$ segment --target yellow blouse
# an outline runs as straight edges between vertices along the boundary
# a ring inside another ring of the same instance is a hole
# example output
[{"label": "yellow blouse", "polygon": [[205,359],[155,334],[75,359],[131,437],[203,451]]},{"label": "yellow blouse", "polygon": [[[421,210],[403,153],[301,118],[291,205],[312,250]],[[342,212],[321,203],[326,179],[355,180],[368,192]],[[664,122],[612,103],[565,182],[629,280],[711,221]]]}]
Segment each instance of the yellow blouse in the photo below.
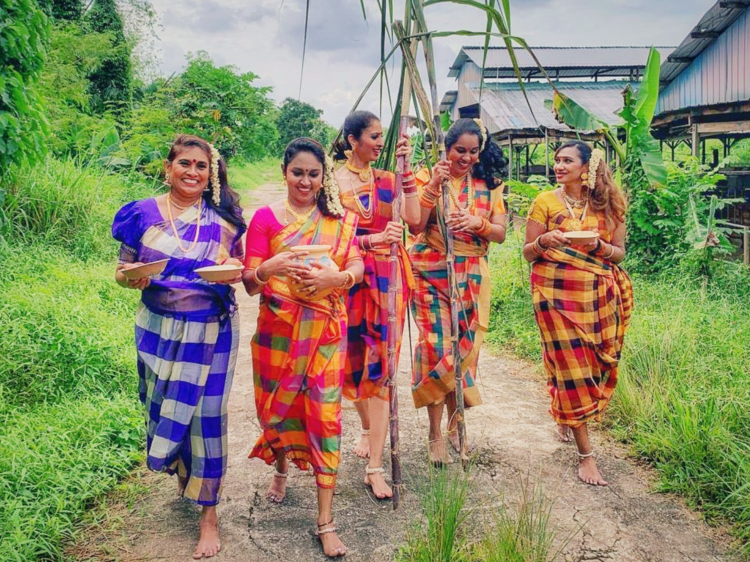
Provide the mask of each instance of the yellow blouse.
[{"label": "yellow blouse", "polygon": [[[547,191],[538,195],[530,207],[527,219],[543,226],[546,231],[558,229],[564,232],[576,230],[599,231],[600,239],[606,242],[611,242],[613,233],[607,226],[606,218],[603,212],[596,212],[588,208],[581,228],[573,228],[570,222],[572,218],[567,207],[555,191]],[[584,208],[574,209],[575,218],[580,220],[583,214]]]}]

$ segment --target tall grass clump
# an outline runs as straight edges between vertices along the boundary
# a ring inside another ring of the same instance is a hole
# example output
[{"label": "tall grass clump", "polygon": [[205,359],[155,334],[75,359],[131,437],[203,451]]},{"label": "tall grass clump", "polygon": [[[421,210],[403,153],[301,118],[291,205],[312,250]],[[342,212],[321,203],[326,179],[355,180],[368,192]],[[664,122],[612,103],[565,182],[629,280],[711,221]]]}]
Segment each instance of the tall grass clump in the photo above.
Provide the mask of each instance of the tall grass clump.
[{"label": "tall grass clump", "polygon": [[[717,262],[715,275],[710,279],[684,273],[682,269],[658,276],[634,275],[635,308],[631,326],[626,336],[617,390],[605,421],[619,439],[632,445],[634,452],[653,463],[660,475],[659,489],[683,494],[694,505],[702,509],[709,520],[730,521],[750,554],[750,471],[750,317],[750,273],[732,264]],[[521,237],[514,236],[492,255],[493,315],[488,341],[522,357],[541,362],[541,346],[531,301],[528,267],[520,262]]]}]

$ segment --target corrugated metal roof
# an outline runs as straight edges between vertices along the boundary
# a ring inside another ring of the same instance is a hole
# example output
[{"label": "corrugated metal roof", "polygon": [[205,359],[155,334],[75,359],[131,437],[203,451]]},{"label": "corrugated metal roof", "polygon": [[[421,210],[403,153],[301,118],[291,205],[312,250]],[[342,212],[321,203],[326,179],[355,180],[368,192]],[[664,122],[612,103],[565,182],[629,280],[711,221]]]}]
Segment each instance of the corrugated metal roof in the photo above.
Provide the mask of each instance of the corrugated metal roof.
[{"label": "corrugated metal roof", "polygon": [[[645,67],[650,47],[627,46],[611,47],[531,47],[533,52],[551,76],[556,77],[628,76],[632,70],[640,70]],[[489,47],[487,54],[487,59],[485,63],[485,77],[490,78],[515,78],[511,59],[505,47]],[[467,46],[461,49],[449,72],[448,77],[455,77],[468,59],[481,68],[484,48]],[[526,49],[514,48],[519,67],[527,74],[531,72],[537,74],[538,66]],[[667,56],[675,47],[657,47],[663,57]]]},{"label": "corrugated metal roof", "polygon": [[449,110],[459,95],[457,90],[452,90],[446,92],[440,104],[439,109],[440,112],[444,112]]},{"label": "corrugated metal roof", "polygon": [[750,5],[746,2],[733,2],[717,1],[704,15],[679,46],[662,63],[660,75],[663,87],[667,85],[689,66],[702,52],[715,42],[718,37],[735,22]]},{"label": "corrugated metal roof", "polygon": [[[491,134],[505,135],[515,131],[536,129],[542,127],[552,131],[569,132],[573,130],[567,126],[556,121],[551,111],[544,106],[544,101],[553,98],[553,90],[548,83],[534,83],[526,84],[526,91],[534,116],[531,112],[519,85],[515,83],[484,84],[481,105],[482,115]],[[564,82],[555,84],[559,90],[609,124],[616,124],[620,119],[613,113],[623,107],[622,91],[628,83],[636,89],[639,84],[626,81],[610,81],[608,82]],[[479,103],[479,84],[466,84],[467,89]],[[578,131],[590,133],[594,131]]]}]

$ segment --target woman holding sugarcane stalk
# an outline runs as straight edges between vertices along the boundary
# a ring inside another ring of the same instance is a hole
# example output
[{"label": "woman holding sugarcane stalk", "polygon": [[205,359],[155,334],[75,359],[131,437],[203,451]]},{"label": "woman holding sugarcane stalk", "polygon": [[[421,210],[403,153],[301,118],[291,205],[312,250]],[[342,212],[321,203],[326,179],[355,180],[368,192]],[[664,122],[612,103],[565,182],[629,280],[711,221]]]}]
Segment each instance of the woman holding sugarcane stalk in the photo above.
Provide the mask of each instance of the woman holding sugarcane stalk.
[{"label": "woman holding sugarcane stalk", "polygon": [[[448,276],[449,260],[452,256],[458,308],[458,347],[465,407],[482,404],[475,382],[479,351],[488,325],[490,301],[490,280],[487,254],[490,242],[504,242],[506,226],[506,213],[502,198],[502,178],[507,172],[507,162],[498,146],[492,141],[480,120],[458,119],[445,136],[446,158],[437,163],[430,172],[424,168],[415,175],[421,209],[420,223],[410,229],[419,236],[409,252],[415,274],[416,288],[411,301],[419,333],[419,340],[415,353],[412,393],[416,408],[427,406],[430,424],[429,435],[429,456],[432,463],[439,465],[451,462],[442,437],[441,424],[444,405],[448,405],[448,435],[453,447],[464,457],[468,448],[461,449],[457,428],[454,365],[455,361],[451,336],[451,289]],[[443,182],[448,182],[449,214],[443,213]],[[446,227],[453,239],[453,255],[449,257],[446,245]]]},{"label": "woman holding sugarcane stalk", "polygon": [[[372,168],[384,147],[382,124],[375,115],[366,111],[355,111],[346,118],[343,129],[343,140],[338,147],[338,157],[346,162],[336,173],[343,206],[359,216],[357,239],[365,264],[364,279],[350,290],[348,298],[348,351],[345,369],[344,397],[354,401],[362,424],[361,436],[354,453],[363,458],[369,458],[364,481],[378,499],[388,499],[394,494],[384,478],[382,459],[389,418],[389,354],[388,345],[391,328],[389,324],[388,293],[391,270],[391,244],[398,243],[398,249],[394,268],[396,292],[394,334],[396,343],[392,352],[398,357],[409,295],[414,283],[407,253],[402,244],[403,227],[399,217],[410,225],[418,224],[420,213],[413,176],[408,164],[411,148],[405,135],[398,141],[395,156],[406,161],[403,179],[403,195],[396,193],[396,178],[393,173]],[[400,201],[400,212],[395,217],[393,210]]]}]

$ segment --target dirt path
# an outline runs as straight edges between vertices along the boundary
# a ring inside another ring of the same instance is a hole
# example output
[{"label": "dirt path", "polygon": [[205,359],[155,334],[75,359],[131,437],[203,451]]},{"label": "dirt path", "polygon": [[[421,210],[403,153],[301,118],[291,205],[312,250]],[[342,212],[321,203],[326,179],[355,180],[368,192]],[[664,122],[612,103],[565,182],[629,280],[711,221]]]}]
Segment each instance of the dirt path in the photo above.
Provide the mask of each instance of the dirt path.
[{"label": "dirt path", "polygon": [[[521,494],[524,479],[541,483],[547,496],[553,501],[552,522],[561,537],[575,535],[564,550],[564,561],[656,561],[728,561],[726,537],[705,525],[676,498],[649,492],[654,472],[639,467],[625,457],[626,451],[600,434],[594,434],[595,447],[600,453],[600,467],[612,485],[606,488],[592,488],[577,481],[574,447],[557,442],[547,408],[547,396],[533,365],[492,355],[485,350],[479,365],[485,405],[467,413],[467,423],[477,454],[471,505],[488,513],[502,496],[511,502]],[[222,519],[223,551],[217,560],[228,562],[303,562],[326,559],[309,533],[316,514],[314,478],[295,469],[290,474],[287,499],[282,506],[271,505],[263,499],[272,470],[259,461],[246,458],[260,431],[255,414],[249,341],[254,331],[258,300],[238,291],[242,320],[241,349],[230,402],[229,463],[224,495],[219,511]],[[427,412],[412,408],[409,385],[410,361],[406,350],[400,364],[401,441],[406,492],[400,510],[394,513],[390,503],[378,503],[369,496],[361,483],[365,464],[351,453],[360,426],[353,405],[343,402],[343,456],[334,510],[342,538],[351,550],[346,561],[390,561],[420,511],[416,490],[427,473]],[[94,557],[98,560],[147,561],[187,561],[197,539],[198,509],[175,498],[174,484],[162,475],[146,475],[146,481],[162,483],[130,510],[123,510],[120,528],[106,534]],[[254,191],[253,208],[283,196],[271,184]]]}]

